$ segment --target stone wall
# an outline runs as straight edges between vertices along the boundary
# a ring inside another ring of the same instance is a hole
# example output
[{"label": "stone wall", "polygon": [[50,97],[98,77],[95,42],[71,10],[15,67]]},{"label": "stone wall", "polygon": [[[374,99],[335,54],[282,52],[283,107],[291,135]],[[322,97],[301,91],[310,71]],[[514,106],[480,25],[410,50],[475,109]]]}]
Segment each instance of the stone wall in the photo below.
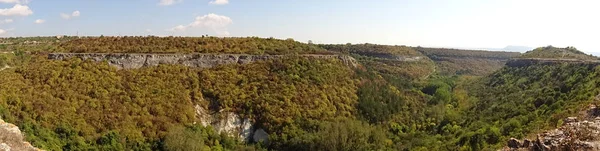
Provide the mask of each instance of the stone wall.
[{"label": "stone wall", "polygon": [[[72,58],[90,59],[96,61],[102,61],[106,60],[109,64],[115,66],[120,69],[134,69],[149,66],[156,66],[160,64],[179,64],[191,67],[208,68],[224,64],[246,64],[258,61],[261,61],[273,59],[281,59],[295,56],[293,55],[258,55],[236,54],[147,54],[113,53],[52,53],[48,55],[48,59],[61,60]],[[338,59],[348,66],[355,67],[358,65],[357,61],[352,57],[344,55],[323,55],[310,54],[306,55],[298,55],[296,56],[320,59]]]}]

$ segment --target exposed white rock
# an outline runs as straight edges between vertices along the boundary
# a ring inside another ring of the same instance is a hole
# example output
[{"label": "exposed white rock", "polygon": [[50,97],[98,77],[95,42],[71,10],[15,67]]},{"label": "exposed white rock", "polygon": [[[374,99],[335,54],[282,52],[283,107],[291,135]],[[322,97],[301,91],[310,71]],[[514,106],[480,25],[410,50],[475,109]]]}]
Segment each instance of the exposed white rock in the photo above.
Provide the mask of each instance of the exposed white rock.
[{"label": "exposed white rock", "polygon": [[[89,59],[96,61],[102,61],[106,60],[108,64],[116,67],[120,69],[134,69],[149,66],[156,66],[160,64],[178,64],[191,67],[206,68],[214,67],[218,65],[227,64],[246,64],[254,62],[275,59],[283,59],[289,57],[288,55],[258,55],[236,54],[144,54],[122,53],[52,53],[48,55],[48,59],[61,60],[72,58]],[[354,58],[346,55],[328,55],[307,54],[303,55],[298,55],[296,56],[318,59],[338,59],[343,63],[349,66],[356,67],[358,64]]]},{"label": "exposed white rock", "polygon": [[0,146],[0,151],[11,151],[11,147],[5,143],[1,143]]},{"label": "exposed white rock", "polygon": [[34,151],[39,150],[31,145],[30,143],[24,141],[24,138],[21,132],[18,127],[12,124],[4,122],[4,121],[0,119],[0,151],[8,151],[12,150],[21,151]]},{"label": "exposed white rock", "polygon": [[203,126],[213,126],[214,130],[220,133],[226,133],[233,137],[237,137],[242,141],[249,141],[252,136],[253,128],[253,123],[250,119],[241,117],[234,113],[230,112],[222,112],[218,113],[210,114],[208,110],[196,104],[196,112],[198,119]]},{"label": "exposed white rock", "polygon": [[536,139],[533,141],[526,139],[521,144],[519,140],[512,139],[507,142],[507,147],[503,150],[600,150],[600,120],[598,120],[598,108],[594,105],[590,105],[589,110],[582,112],[588,114],[581,116],[586,118],[581,121],[576,117],[569,117],[563,120],[565,123],[560,128],[548,131],[538,134]]},{"label": "exposed white rock", "polygon": [[201,125],[205,126],[205,127],[210,125],[212,121],[212,118],[209,112],[205,109],[199,105],[195,105],[196,115],[198,119],[201,124]]}]

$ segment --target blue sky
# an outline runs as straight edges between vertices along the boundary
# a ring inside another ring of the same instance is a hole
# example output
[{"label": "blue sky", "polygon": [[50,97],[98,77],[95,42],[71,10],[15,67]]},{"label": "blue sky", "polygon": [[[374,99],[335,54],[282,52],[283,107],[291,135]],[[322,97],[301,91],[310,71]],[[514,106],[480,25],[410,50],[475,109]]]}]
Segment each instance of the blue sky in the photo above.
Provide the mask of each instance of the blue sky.
[{"label": "blue sky", "polygon": [[366,0],[218,0],[214,1],[208,0],[0,0],[0,36],[9,37],[13,36],[64,35],[120,35],[199,36],[205,34],[219,36],[251,36],[285,38],[292,38],[304,42],[311,40],[317,43],[370,43],[417,46],[475,48],[499,48],[509,45],[518,45],[534,47],[550,45],[559,46],[574,46],[587,52],[600,52],[596,36],[600,34],[599,24],[600,9],[596,9],[600,2],[579,0],[566,1],[552,0]]}]

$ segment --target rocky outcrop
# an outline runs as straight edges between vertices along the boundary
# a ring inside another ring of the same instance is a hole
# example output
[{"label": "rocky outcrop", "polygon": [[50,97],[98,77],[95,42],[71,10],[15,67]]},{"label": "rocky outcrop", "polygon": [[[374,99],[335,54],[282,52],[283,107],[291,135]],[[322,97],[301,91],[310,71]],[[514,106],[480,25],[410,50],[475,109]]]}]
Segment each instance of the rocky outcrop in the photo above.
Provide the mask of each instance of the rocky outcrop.
[{"label": "rocky outcrop", "polygon": [[[214,130],[220,133],[224,133],[228,134],[233,137],[236,137],[243,141],[247,142],[254,138],[258,137],[264,139],[263,135],[268,135],[266,132],[262,133],[255,133],[254,127],[254,123],[250,119],[241,117],[234,113],[230,112],[223,112],[211,113],[206,109],[198,105],[195,106],[196,111],[196,115],[203,126],[213,126]],[[255,136],[259,134],[261,136]]]},{"label": "rocky outcrop", "polygon": [[[48,55],[48,59],[61,60],[72,58],[89,59],[96,61],[102,61],[106,60],[109,64],[115,66],[120,69],[134,69],[149,66],[156,66],[160,64],[180,64],[185,66],[203,68],[210,68],[218,65],[227,64],[246,64],[258,61],[261,61],[273,59],[282,59],[290,57],[294,57],[294,55],[258,55],[236,54],[140,54],[118,53],[52,53]],[[320,59],[338,59],[348,66],[355,67],[358,65],[357,61],[352,57],[345,55],[325,55],[308,54],[304,55],[296,55],[296,56]]]},{"label": "rocky outcrop", "polygon": [[590,60],[570,59],[564,59],[544,58],[517,58],[509,60],[506,64],[506,66],[513,67],[522,67],[539,64],[540,65],[551,65],[561,63],[583,64],[592,65],[600,65],[600,61],[598,60]]},{"label": "rocky outcrop", "polygon": [[2,71],[6,69],[9,69],[11,67],[7,65],[5,65],[5,66],[0,68],[0,71]]},{"label": "rocky outcrop", "polygon": [[0,119],[0,151],[34,151],[41,150],[34,147],[29,143],[24,141],[24,138],[21,132],[18,127],[12,124],[4,122],[4,121]]},{"label": "rocky outcrop", "polygon": [[563,120],[565,124],[559,128],[541,133],[533,140],[526,139],[522,141],[512,138],[507,142],[507,146],[502,150],[523,150],[525,151],[530,150],[534,151],[575,150],[600,150],[600,117],[597,116],[600,111],[595,105],[590,105],[590,109],[584,112],[588,115],[584,115],[583,120],[580,120],[576,117],[569,117]]}]

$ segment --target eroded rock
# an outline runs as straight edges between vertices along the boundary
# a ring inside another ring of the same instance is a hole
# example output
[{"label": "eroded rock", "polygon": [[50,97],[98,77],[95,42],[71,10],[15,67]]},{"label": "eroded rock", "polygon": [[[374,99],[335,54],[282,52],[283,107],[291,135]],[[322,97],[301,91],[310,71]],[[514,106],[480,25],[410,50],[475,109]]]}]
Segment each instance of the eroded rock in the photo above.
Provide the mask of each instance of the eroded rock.
[{"label": "eroded rock", "polygon": [[[224,64],[246,64],[258,61],[262,61],[274,59],[282,59],[294,56],[286,55],[258,55],[236,54],[145,54],[123,53],[52,53],[48,55],[48,59],[61,60],[72,58],[89,59],[95,61],[107,61],[109,65],[115,66],[119,69],[135,69],[148,66],[156,66],[160,64],[178,64],[190,67],[205,68],[209,68]],[[338,59],[346,65],[353,67],[357,67],[358,63],[354,58],[346,55],[328,55],[307,54],[303,55],[298,55],[296,56],[318,59]]]},{"label": "eroded rock", "polygon": [[254,132],[253,139],[256,142],[261,142],[268,143],[268,140],[269,136],[267,132],[262,129],[258,129]]},{"label": "eroded rock", "polygon": [[563,120],[565,123],[560,128],[548,131],[538,134],[536,140],[531,142],[524,140],[522,144],[521,141],[511,138],[507,143],[507,148],[511,148],[508,150],[536,150],[534,151],[545,150],[600,150],[600,120],[598,120],[597,107],[591,104],[589,110],[583,111],[588,115],[582,115],[583,119],[581,121],[576,117],[569,117]]},{"label": "eroded rock", "polygon": [[29,143],[25,141],[23,135],[17,126],[13,125],[14,124],[7,123],[0,119],[0,151],[34,151],[41,150],[34,147]]},{"label": "eroded rock", "polygon": [[211,113],[206,109],[198,105],[195,106],[196,111],[196,115],[200,123],[204,126],[213,126],[214,130],[220,133],[225,133],[230,135],[230,136],[239,138],[242,141],[248,141],[252,138],[253,130],[253,124],[254,124],[251,120],[247,118],[243,118],[234,113],[230,112],[223,112]]}]

